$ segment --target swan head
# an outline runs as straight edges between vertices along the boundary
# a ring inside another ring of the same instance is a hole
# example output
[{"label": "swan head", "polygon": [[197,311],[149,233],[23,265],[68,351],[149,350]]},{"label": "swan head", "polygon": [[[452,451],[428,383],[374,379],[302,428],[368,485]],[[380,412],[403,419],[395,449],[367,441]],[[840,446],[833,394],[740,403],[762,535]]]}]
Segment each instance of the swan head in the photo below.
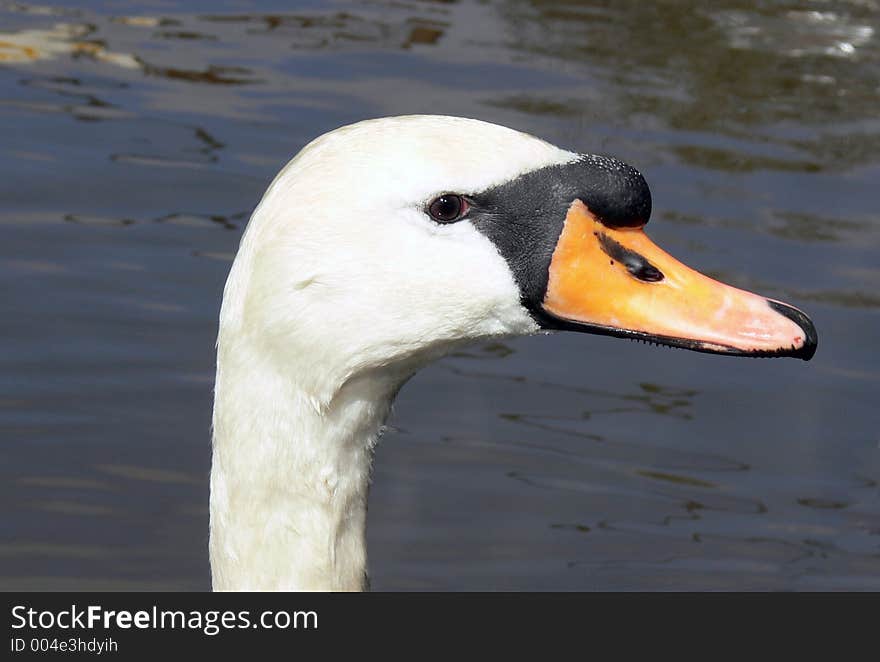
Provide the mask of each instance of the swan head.
[{"label": "swan head", "polygon": [[399,372],[398,378],[464,341],[561,329],[623,336],[712,353],[810,358],[816,347],[816,331],[802,311],[719,283],[684,266],[652,243],[643,230],[651,212],[651,196],[645,180],[634,168],[614,159],[568,152],[527,134],[476,120],[435,116],[410,116],[366,121],[330,132],[310,143],[276,176],[252,217],[226,285],[220,327],[221,353],[251,352],[246,359],[296,370],[299,382],[319,404],[328,402],[339,385],[365,371]]}]

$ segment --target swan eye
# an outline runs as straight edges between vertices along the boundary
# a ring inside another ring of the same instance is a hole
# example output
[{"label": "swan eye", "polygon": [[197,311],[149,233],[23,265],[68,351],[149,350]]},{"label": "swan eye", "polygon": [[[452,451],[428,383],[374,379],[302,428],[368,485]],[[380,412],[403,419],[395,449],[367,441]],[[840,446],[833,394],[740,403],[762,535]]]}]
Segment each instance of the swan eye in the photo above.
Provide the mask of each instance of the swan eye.
[{"label": "swan eye", "polygon": [[449,223],[457,221],[467,213],[469,206],[467,202],[462,196],[453,194],[444,194],[434,200],[429,204],[428,209],[429,214],[435,221],[443,223]]}]

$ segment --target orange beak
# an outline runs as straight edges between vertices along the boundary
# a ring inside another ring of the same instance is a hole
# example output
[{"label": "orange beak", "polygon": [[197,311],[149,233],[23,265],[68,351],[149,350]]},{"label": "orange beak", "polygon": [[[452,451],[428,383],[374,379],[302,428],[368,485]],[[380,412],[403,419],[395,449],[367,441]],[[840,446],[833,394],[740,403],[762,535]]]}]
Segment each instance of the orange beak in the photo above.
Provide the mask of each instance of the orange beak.
[{"label": "orange beak", "polygon": [[704,352],[758,356],[792,356],[809,360],[815,352],[817,341],[816,328],[803,312],[786,304],[720,283],[686,266],[655,245],[641,228],[611,228],[602,224],[579,199],[569,207],[563,228],[550,262],[548,283],[542,307],[545,312],[571,329],[645,340]]}]

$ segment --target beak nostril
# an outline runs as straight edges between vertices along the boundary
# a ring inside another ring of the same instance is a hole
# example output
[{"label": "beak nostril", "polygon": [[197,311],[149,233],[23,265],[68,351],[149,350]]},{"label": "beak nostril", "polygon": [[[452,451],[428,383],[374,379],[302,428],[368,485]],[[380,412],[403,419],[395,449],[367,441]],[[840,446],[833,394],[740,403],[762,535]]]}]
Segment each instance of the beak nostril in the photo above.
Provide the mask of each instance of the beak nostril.
[{"label": "beak nostril", "polygon": [[627,267],[631,274],[638,279],[647,282],[658,282],[664,280],[664,275],[655,267],[645,261],[645,263],[640,265],[636,268],[631,268],[629,264]]},{"label": "beak nostril", "polygon": [[658,282],[664,280],[664,274],[639,253],[635,251],[625,247],[604,233],[596,233],[601,248],[612,260],[612,265],[615,259],[623,264],[633,277],[644,282]]}]

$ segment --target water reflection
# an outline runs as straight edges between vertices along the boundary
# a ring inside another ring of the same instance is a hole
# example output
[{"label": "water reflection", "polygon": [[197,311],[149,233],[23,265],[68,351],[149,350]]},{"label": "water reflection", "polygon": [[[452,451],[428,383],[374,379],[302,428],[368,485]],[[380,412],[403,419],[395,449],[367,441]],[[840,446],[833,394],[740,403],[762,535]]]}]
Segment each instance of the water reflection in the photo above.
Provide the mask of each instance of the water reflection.
[{"label": "water reflection", "polygon": [[55,58],[65,55],[73,57],[88,57],[118,66],[132,69],[139,68],[140,62],[130,54],[109,51],[101,40],[89,39],[97,29],[95,25],[75,24],[57,24],[50,30],[27,30],[11,33],[0,33],[0,63],[10,63],[23,64]]},{"label": "water reflection", "polygon": [[712,15],[727,35],[732,48],[779,53],[796,58],[807,56],[826,56],[848,58],[857,57],[859,50],[871,40],[875,33],[874,28],[847,14],[854,3],[840,3],[846,8],[844,14],[839,12],[780,8],[777,14],[763,16],[740,10],[717,11]]},{"label": "water reflection", "polygon": [[[466,378],[477,379],[500,380],[553,390],[559,390],[627,403],[622,406],[583,409],[580,420],[588,420],[597,414],[618,414],[632,412],[640,413],[645,412],[687,419],[691,418],[691,414],[683,409],[691,406],[691,399],[699,393],[693,389],[670,387],[648,382],[638,384],[636,393],[617,393],[595,388],[550,382],[521,375],[506,375],[473,370],[449,363],[443,366],[449,371]],[[459,352],[451,356],[466,358],[503,358],[514,352],[501,343],[495,343],[481,347],[484,354],[475,356],[473,353]],[[508,420],[529,423],[522,414],[502,414]]]},{"label": "water reflection", "polygon": [[305,15],[297,14],[211,15],[200,17],[205,22],[246,24],[247,35],[268,35],[289,40],[291,49],[308,51],[330,49],[336,50],[348,47],[358,47],[364,44],[386,48],[400,48],[407,49],[415,45],[434,45],[441,39],[448,24],[444,21],[421,18],[410,18],[398,23],[387,22],[371,16],[347,12]]},{"label": "water reflection", "polygon": [[[874,29],[875,9],[860,2],[778,2],[755,7],[753,2],[728,2],[723,10],[689,2],[568,2],[564,0],[525,0],[494,5],[507,21],[512,35],[507,44],[541,57],[559,61],[575,69],[586,59],[612,89],[600,106],[589,107],[593,116],[650,116],[674,129],[718,133],[766,143],[786,144],[786,124],[795,117],[798,123],[815,123],[817,130],[809,140],[797,142],[808,154],[800,166],[771,158],[751,167],[817,169],[828,159],[851,166],[871,159],[859,151],[842,158],[834,158],[834,138],[823,124],[874,119],[880,91],[880,60]],[[680,158],[701,166],[728,168],[749,161],[747,156],[729,149],[710,152],[694,148],[679,153]]]},{"label": "water reflection", "polygon": [[260,79],[254,77],[253,73],[249,68],[239,67],[209,66],[202,70],[155,66],[144,62],[144,70],[149,75],[169,78],[169,79],[195,83],[201,83],[215,85],[242,85],[260,83]]}]

